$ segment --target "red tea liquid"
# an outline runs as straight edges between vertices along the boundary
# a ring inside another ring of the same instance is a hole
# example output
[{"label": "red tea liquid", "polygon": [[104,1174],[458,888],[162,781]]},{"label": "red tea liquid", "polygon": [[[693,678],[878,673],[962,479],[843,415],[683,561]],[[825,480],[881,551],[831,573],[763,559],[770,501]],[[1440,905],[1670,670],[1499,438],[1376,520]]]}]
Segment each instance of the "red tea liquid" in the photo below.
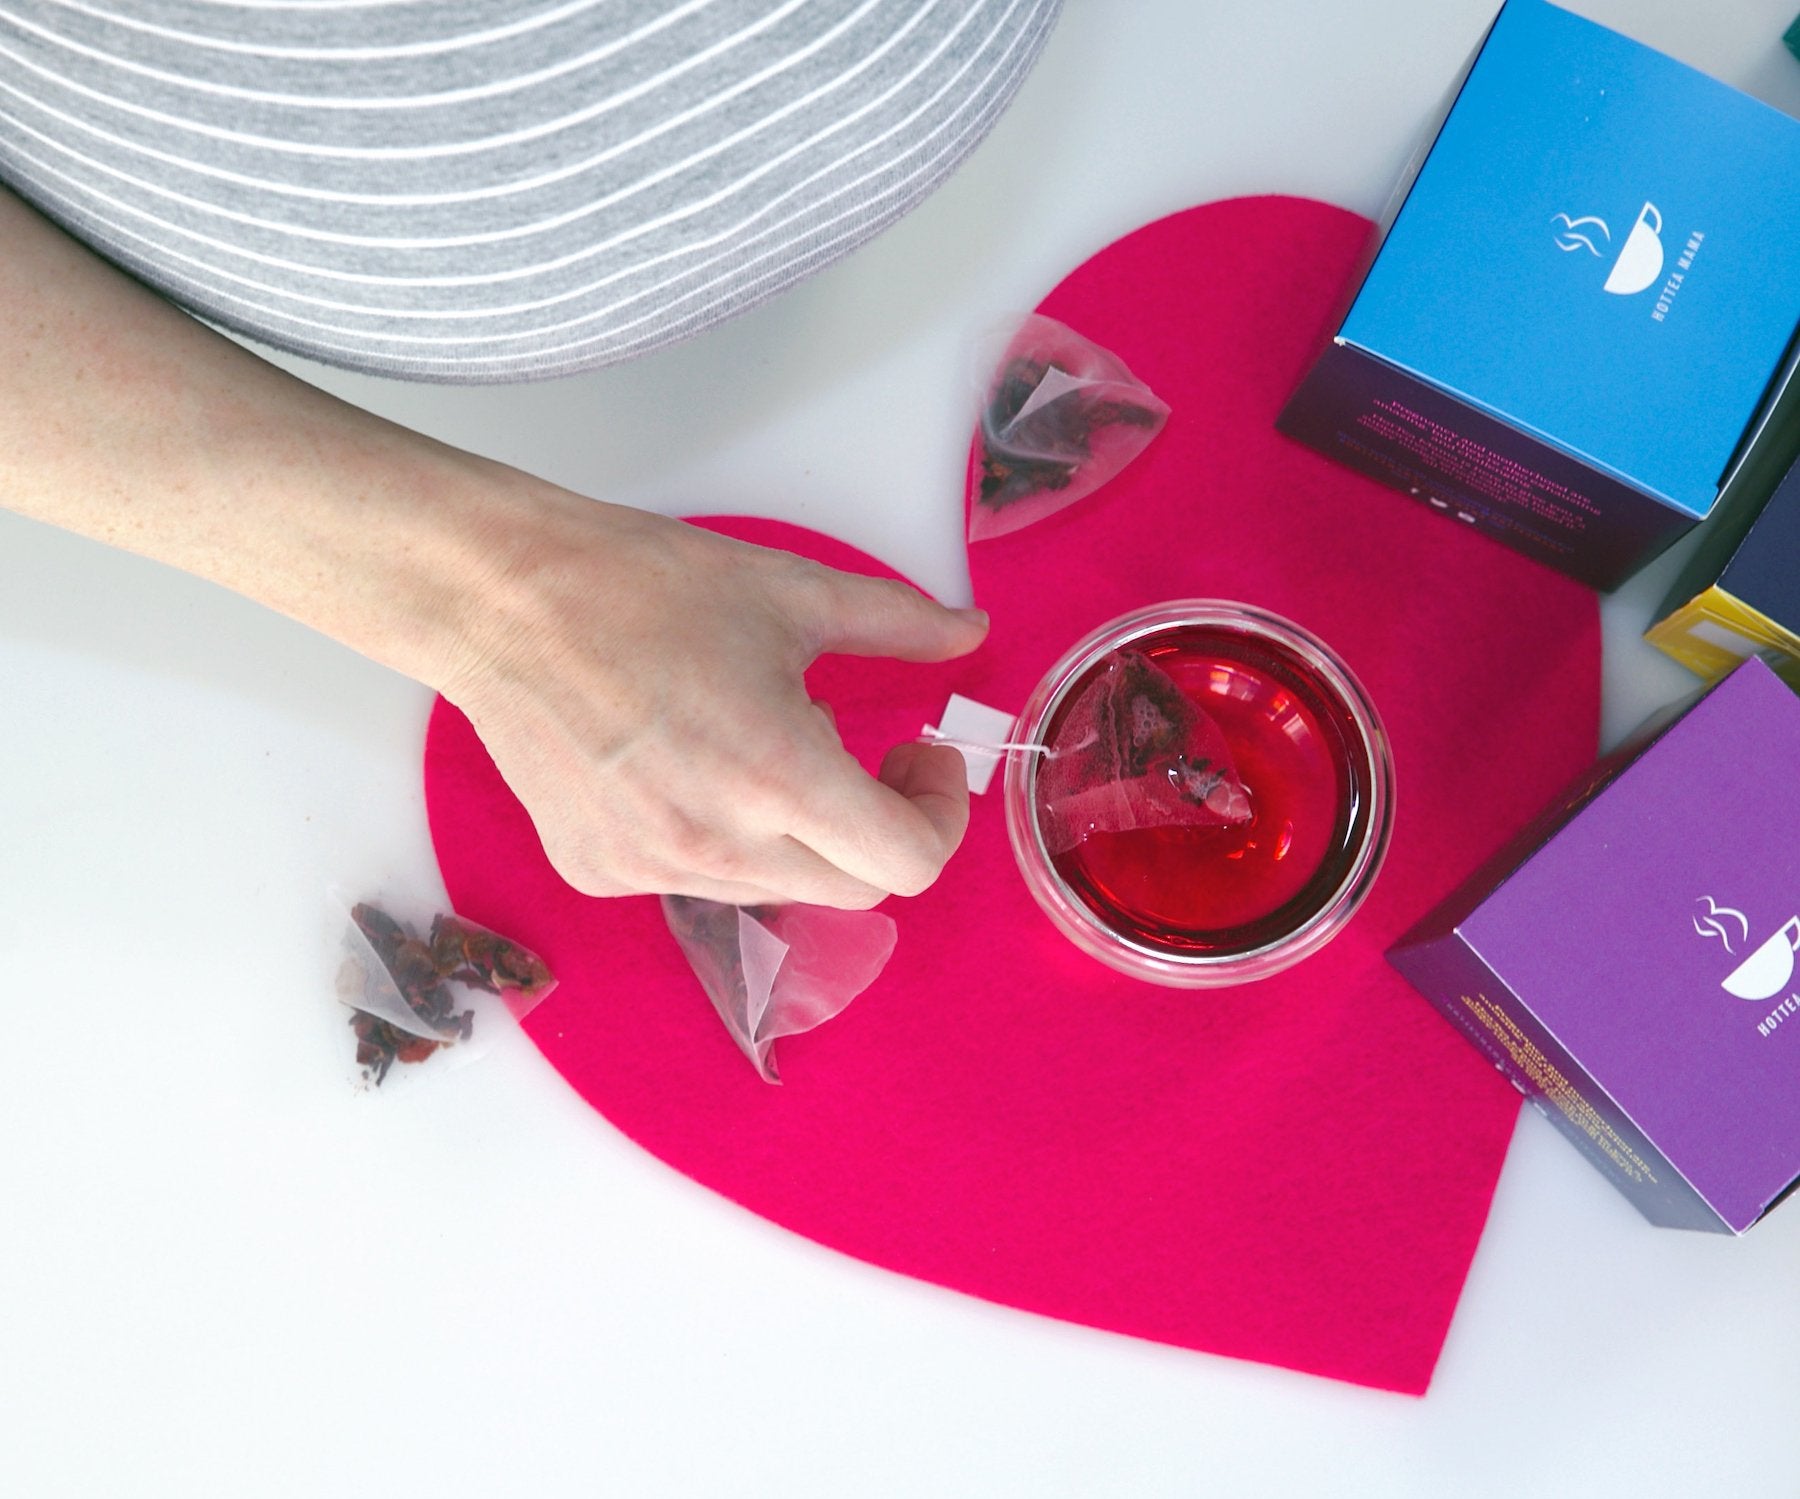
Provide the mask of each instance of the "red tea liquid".
[{"label": "red tea liquid", "polygon": [[[1295,931],[1332,899],[1355,863],[1368,829],[1373,768],[1355,721],[1333,686],[1301,658],[1278,644],[1215,625],[1179,626],[1132,642],[1130,647],[1151,659],[1222,730],[1253,809],[1249,822],[1230,827],[1175,827],[1092,833],[1050,863],[1071,893],[1114,932],[1173,955],[1212,956],[1252,951]],[[1062,715],[1105,664],[1100,661],[1067,689],[1044,737],[1054,744]]]}]

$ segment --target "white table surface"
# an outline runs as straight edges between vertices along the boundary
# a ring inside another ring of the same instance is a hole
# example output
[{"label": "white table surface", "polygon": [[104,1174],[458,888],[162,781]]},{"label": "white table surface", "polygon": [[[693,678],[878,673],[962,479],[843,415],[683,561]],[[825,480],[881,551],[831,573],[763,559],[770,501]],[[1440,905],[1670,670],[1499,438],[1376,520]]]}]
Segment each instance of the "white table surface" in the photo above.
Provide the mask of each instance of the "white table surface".
[{"label": "white table surface", "polygon": [[[1738,1239],[1654,1230],[1538,1116],[1525,1112],[1431,1393],[1421,1401],[1079,1329],[967,1299],[841,1258],[750,1216],[652,1160],[584,1106],[525,1044],[394,1097],[352,1095],[334,1047],[319,904],[326,886],[388,879],[436,890],[417,773],[427,693],[282,619],[175,573],[0,515],[0,948],[7,980],[0,1085],[0,1495],[1217,1495],[1800,1494],[1800,1205]],[[958,523],[971,333],[1026,305],[1100,244],[1159,214],[1218,197],[1279,190],[1376,212],[1413,135],[1491,16],[1492,0],[1073,0],[1042,64],[994,136],[933,201],[847,262],[733,325],[627,368],[535,387],[452,391],[299,371],[384,413],[583,490],[671,512],[743,509],[834,531],[956,601],[967,590]],[[1778,45],[1798,0],[1584,0],[1579,8],[1798,114],[1800,67]],[[1607,738],[1693,681],[1637,640],[1674,557],[1607,602]]]}]

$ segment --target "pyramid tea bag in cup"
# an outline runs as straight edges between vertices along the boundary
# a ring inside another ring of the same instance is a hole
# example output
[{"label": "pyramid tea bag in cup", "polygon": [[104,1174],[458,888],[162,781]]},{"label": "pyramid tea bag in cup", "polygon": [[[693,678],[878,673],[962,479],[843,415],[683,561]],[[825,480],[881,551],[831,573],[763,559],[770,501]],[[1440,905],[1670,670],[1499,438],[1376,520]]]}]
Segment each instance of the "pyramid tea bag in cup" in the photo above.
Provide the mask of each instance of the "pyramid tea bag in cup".
[{"label": "pyramid tea bag in cup", "polygon": [[1039,824],[1047,851],[1062,854],[1096,832],[1116,833],[1159,827],[1221,827],[1244,823],[1253,812],[1220,727],[1147,657],[1132,650],[1112,652],[1058,722],[1037,778]]}]

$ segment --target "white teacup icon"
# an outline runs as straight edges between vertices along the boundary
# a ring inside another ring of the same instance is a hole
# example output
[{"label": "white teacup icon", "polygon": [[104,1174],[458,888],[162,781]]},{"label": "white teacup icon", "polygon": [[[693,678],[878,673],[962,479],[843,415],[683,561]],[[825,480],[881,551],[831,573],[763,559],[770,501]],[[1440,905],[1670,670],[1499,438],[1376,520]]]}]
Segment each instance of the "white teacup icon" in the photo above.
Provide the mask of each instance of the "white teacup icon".
[{"label": "white teacup icon", "polygon": [[1660,214],[1653,204],[1646,200],[1604,285],[1604,291],[1625,296],[1641,292],[1657,280],[1662,271],[1664,256],[1660,235],[1663,225]]},{"label": "white teacup icon", "polygon": [[1721,983],[1728,993],[1745,1000],[1758,1001],[1770,999],[1788,985],[1793,976],[1795,955],[1800,949],[1800,917],[1794,917],[1753,951]]}]

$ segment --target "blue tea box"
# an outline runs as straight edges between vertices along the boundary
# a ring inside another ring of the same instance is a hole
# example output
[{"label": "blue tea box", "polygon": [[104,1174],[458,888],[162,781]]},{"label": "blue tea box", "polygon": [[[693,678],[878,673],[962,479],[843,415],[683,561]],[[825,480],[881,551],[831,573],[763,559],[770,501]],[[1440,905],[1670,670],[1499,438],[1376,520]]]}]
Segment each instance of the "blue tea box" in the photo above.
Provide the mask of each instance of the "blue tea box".
[{"label": "blue tea box", "polygon": [[1507,0],[1464,75],[1415,171],[1401,185],[1346,314],[1278,421],[1283,431],[1525,553],[1600,588],[1611,588],[1713,511],[1724,485],[1756,453],[1765,496],[1784,466],[1751,440],[1794,441],[1793,423],[1769,421],[1793,371],[1792,348],[1800,309],[1800,122],[1619,34],[1540,0]]}]

